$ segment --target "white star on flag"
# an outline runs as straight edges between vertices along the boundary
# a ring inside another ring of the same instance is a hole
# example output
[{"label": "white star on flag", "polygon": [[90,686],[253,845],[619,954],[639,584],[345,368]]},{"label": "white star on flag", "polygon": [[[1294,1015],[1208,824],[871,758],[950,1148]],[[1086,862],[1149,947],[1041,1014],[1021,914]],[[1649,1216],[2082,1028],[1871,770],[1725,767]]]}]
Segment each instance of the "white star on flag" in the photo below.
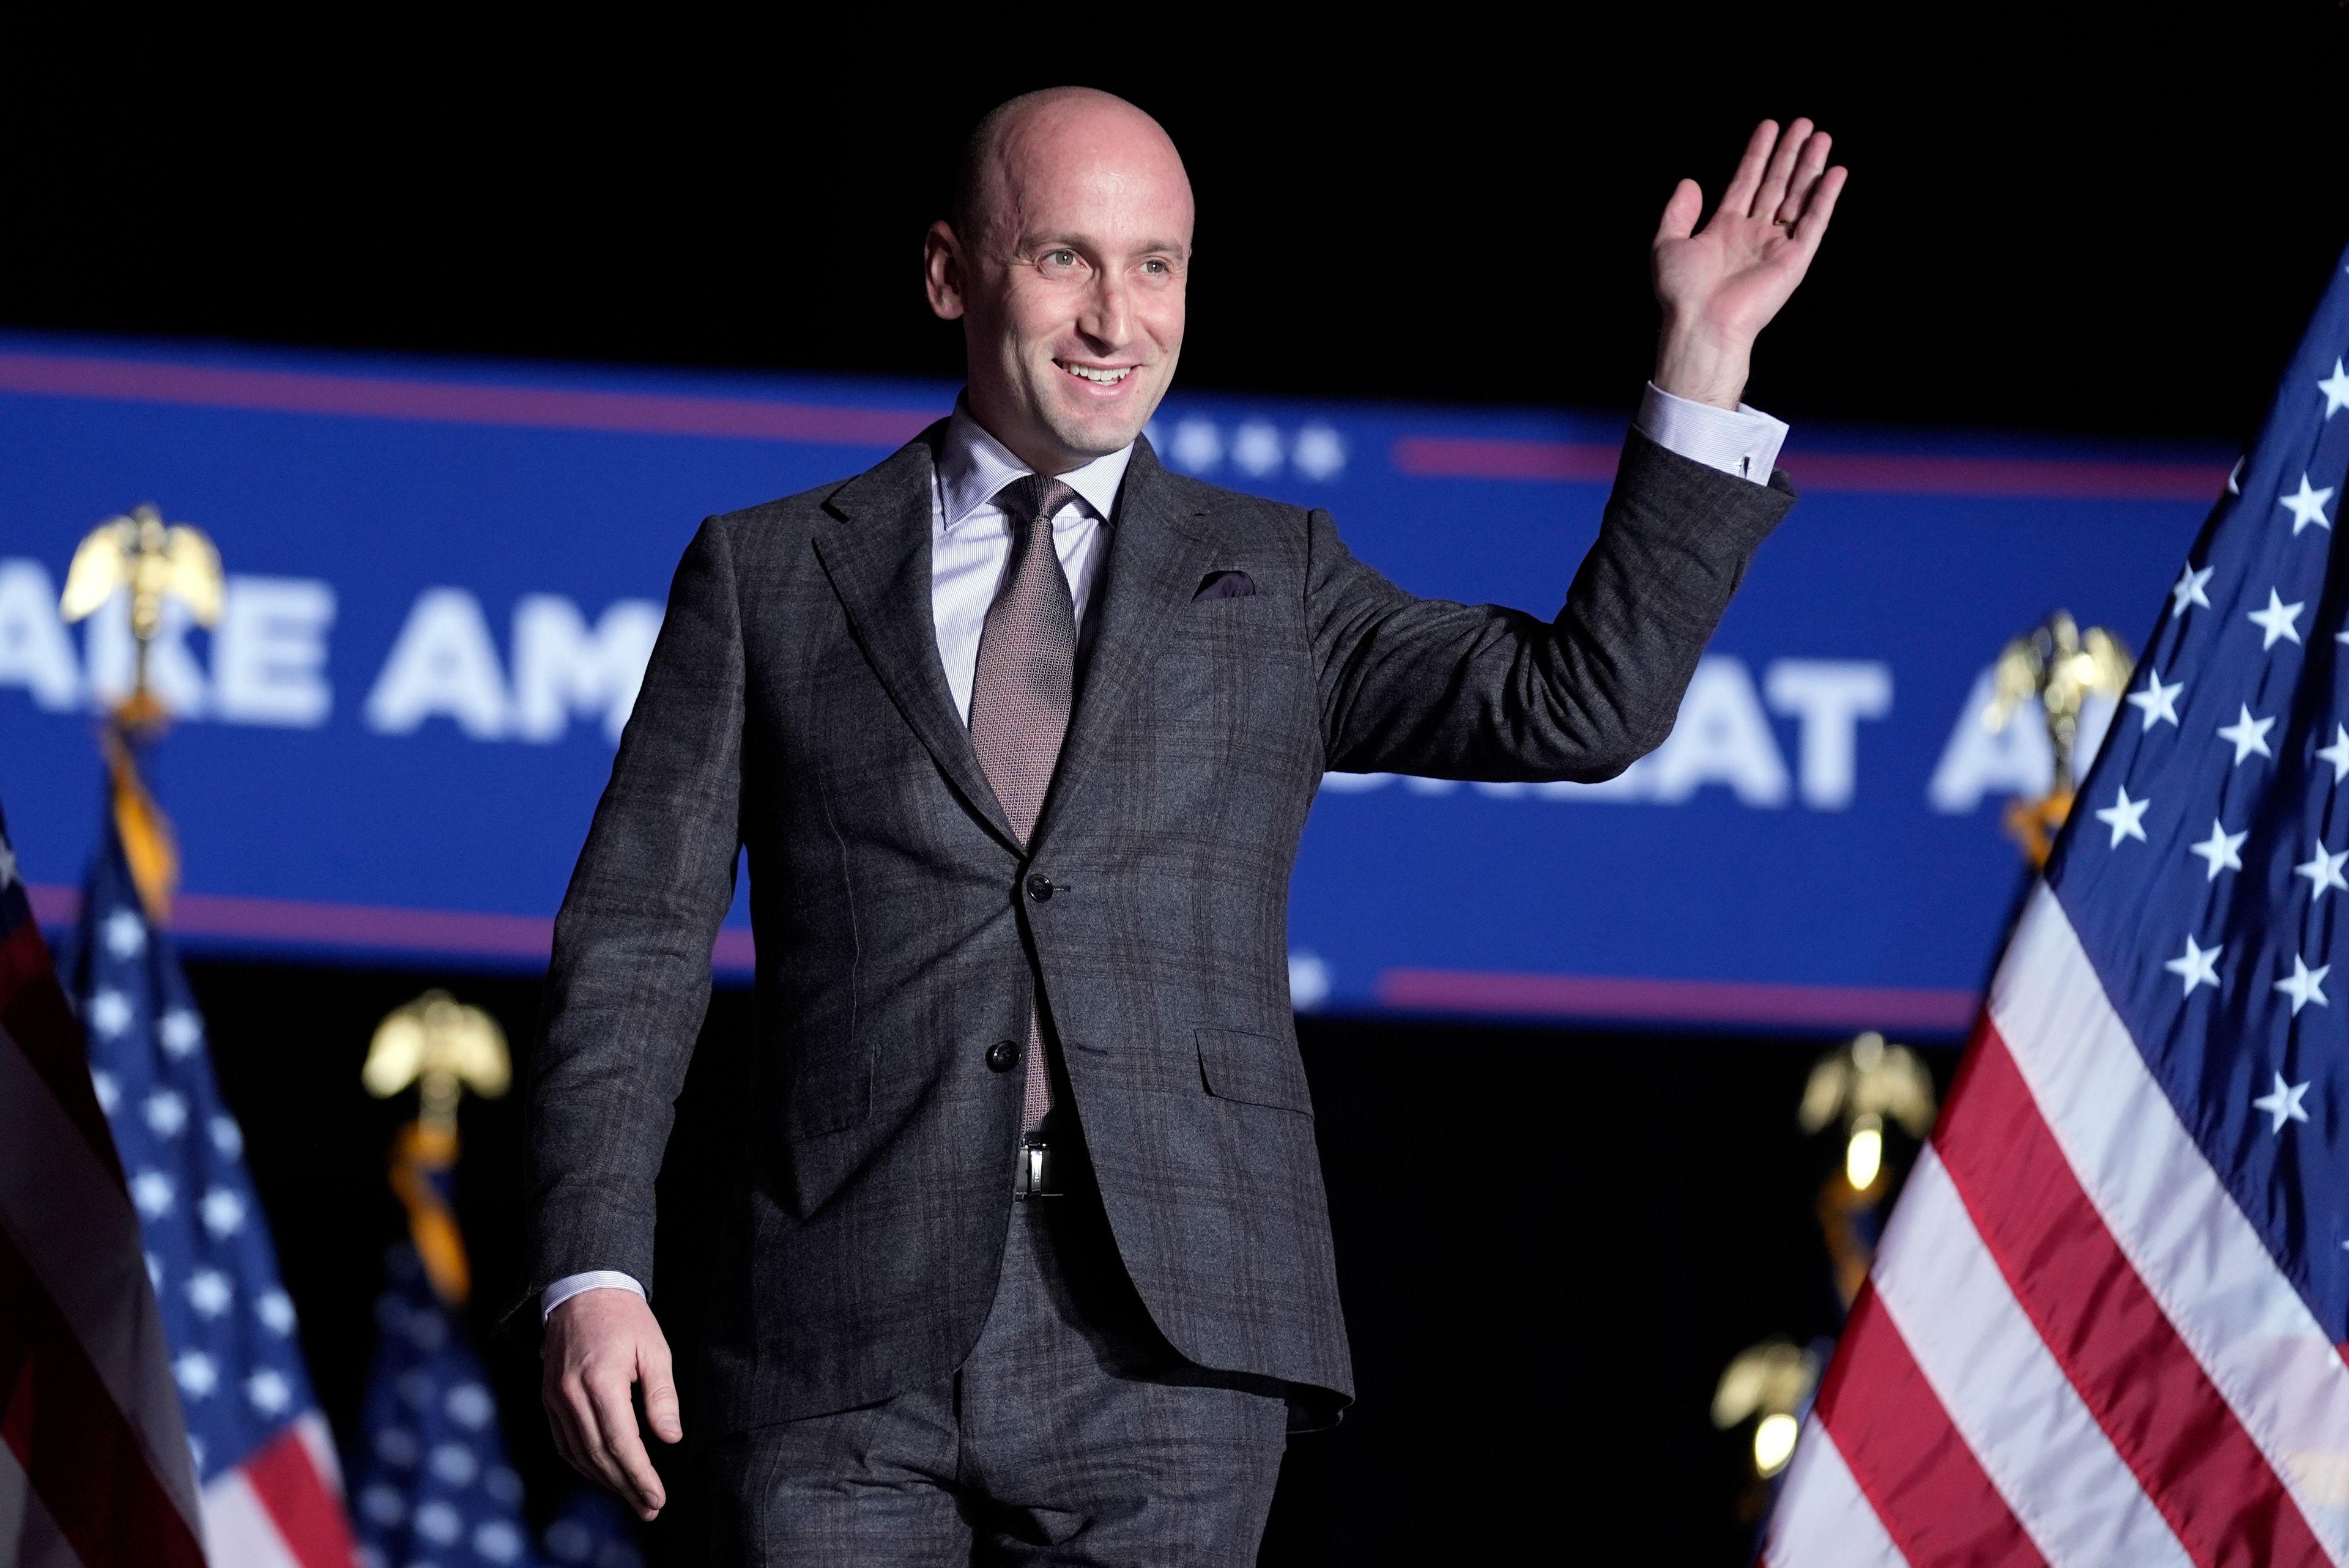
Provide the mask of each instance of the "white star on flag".
[{"label": "white star on flag", "polygon": [[102,1037],[111,1039],[119,1035],[129,1025],[133,1015],[130,1000],[119,991],[108,989],[96,993],[90,999],[88,1016],[89,1026]]},{"label": "white star on flag", "polygon": [[2330,965],[2310,969],[2300,955],[2294,954],[2293,975],[2274,983],[2274,989],[2290,995],[2292,1005],[2292,1011],[2295,1016],[2310,1001],[2321,1006],[2329,1006],[2329,1001],[2322,990],[2322,983],[2329,973]]},{"label": "white star on flag", "polygon": [[2271,1094],[2253,1099],[2254,1109],[2272,1116],[2271,1134],[2279,1135],[2287,1120],[2307,1122],[2310,1119],[2302,1102],[2311,1086],[2309,1082],[2289,1085],[2280,1072],[2272,1076],[2274,1087]]},{"label": "white star on flag", "polygon": [[145,948],[147,937],[145,923],[138,914],[128,909],[119,909],[103,921],[103,940],[109,954],[118,959],[134,958]]},{"label": "white star on flag", "polygon": [[200,1213],[205,1228],[216,1238],[223,1238],[238,1230],[244,1221],[245,1212],[242,1200],[233,1192],[222,1188],[213,1188],[206,1193],[200,1206]]},{"label": "white star on flag", "polygon": [[2325,418],[2329,420],[2333,414],[2349,405],[2349,370],[2345,370],[2343,359],[2337,356],[2332,375],[2316,384],[2326,398]]},{"label": "white star on flag", "polygon": [[218,1377],[217,1367],[212,1357],[200,1351],[191,1350],[181,1355],[173,1363],[175,1377],[181,1390],[192,1398],[202,1398],[209,1395],[217,1384]]},{"label": "white star on flag", "polygon": [[2147,666],[2147,686],[2142,690],[2128,695],[2126,699],[2130,705],[2137,707],[2143,716],[2143,728],[2147,731],[2158,723],[2167,722],[2176,727],[2178,721],[2175,702],[2183,689],[2183,680],[2166,686],[2160,681],[2158,671]]},{"label": "white star on flag", "polygon": [[2307,474],[2303,473],[2296,492],[2278,497],[2278,502],[2293,512],[2293,532],[2296,536],[2312,524],[2330,531],[2331,522],[2323,514],[2323,507],[2334,494],[2333,488],[2313,489]]},{"label": "white star on flag", "polygon": [[17,862],[10,846],[4,841],[0,841],[0,890],[4,890],[17,879]]},{"label": "white star on flag", "polygon": [[2275,589],[2271,587],[2268,605],[2264,610],[2249,613],[2246,617],[2263,630],[2263,650],[2271,649],[2278,640],[2287,640],[2296,645],[2302,643],[2295,625],[2297,616],[2304,607],[2304,601],[2285,605]]},{"label": "white star on flag", "polygon": [[2349,727],[2336,723],[2336,733],[2334,740],[2331,746],[2320,748],[2314,753],[2317,758],[2331,764],[2334,769],[2336,785],[2349,774]]},{"label": "white star on flag", "polygon": [[229,1307],[233,1299],[233,1287],[224,1274],[214,1269],[200,1269],[191,1276],[185,1290],[191,1304],[198,1315],[208,1319],[217,1317]]},{"label": "white star on flag", "polygon": [[2127,837],[2147,841],[2140,821],[2150,800],[2145,799],[2131,800],[2124,786],[2118,789],[2114,805],[2095,811],[2094,816],[2111,827],[2110,847],[2116,848]]},{"label": "white star on flag", "polygon": [[2163,966],[2167,971],[2181,976],[2184,982],[2183,995],[2190,996],[2199,985],[2208,985],[2216,989],[2219,983],[2215,968],[2216,962],[2223,951],[2223,944],[2209,949],[2200,949],[2192,935],[2186,936],[2185,952],[2180,957],[2166,962]]},{"label": "white star on flag", "polygon": [[2189,564],[2182,569],[2181,576],[2171,591],[2174,614],[2183,614],[2189,604],[2211,607],[2205,589],[2215,569],[2207,567],[2198,570]]},{"label": "white star on flag", "polygon": [[2240,717],[2235,725],[2220,727],[2217,732],[2220,738],[2230,742],[2235,748],[2234,764],[2239,765],[2253,753],[2264,757],[2273,756],[2264,738],[2276,720],[2272,718],[2255,718],[2250,714],[2247,705],[2239,705]]},{"label": "white star on flag", "polygon": [[2189,847],[2189,852],[2203,857],[2209,864],[2206,881],[2214,881],[2221,870],[2240,871],[2242,866],[2239,851],[2248,836],[2248,831],[2228,834],[2221,822],[2214,819],[2211,838]]},{"label": "white star on flag", "polygon": [[2326,890],[2336,888],[2349,892],[2349,879],[2343,878],[2342,868],[2344,862],[2349,862],[2349,851],[2335,854],[2328,853],[2320,842],[2313,846],[2314,858],[2295,867],[2294,874],[2309,878],[2313,885],[2313,901],[2320,900]]}]

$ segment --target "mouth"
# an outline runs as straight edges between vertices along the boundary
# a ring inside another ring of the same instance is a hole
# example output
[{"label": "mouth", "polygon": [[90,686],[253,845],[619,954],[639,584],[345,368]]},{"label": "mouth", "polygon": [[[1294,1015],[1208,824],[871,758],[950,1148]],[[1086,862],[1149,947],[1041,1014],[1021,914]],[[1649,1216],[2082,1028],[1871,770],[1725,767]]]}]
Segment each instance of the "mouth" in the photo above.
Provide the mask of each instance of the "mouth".
[{"label": "mouth", "polygon": [[1121,384],[1140,367],[1135,365],[1109,366],[1083,365],[1055,358],[1055,365],[1071,377],[1097,387],[1113,387]]}]

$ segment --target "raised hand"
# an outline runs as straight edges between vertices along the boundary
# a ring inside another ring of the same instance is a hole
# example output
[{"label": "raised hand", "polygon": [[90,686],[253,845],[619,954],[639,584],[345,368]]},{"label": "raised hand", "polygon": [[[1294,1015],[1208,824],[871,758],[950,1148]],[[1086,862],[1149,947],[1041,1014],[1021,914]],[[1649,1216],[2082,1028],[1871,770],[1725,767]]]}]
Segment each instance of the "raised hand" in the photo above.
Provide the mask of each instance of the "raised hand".
[{"label": "raised hand", "polygon": [[1698,232],[1702,195],[1695,181],[1681,180],[1666,206],[1652,247],[1653,286],[1663,315],[1655,383],[1664,392],[1732,409],[1738,406],[1748,374],[1753,342],[1800,284],[1826,229],[1848,170],[1826,166],[1831,139],[1806,119],[1796,119],[1782,136],[1774,120],[1758,125],[1713,218]]},{"label": "raised hand", "polygon": [[600,1287],[584,1292],[558,1305],[544,1327],[542,1395],[557,1449],[574,1469],[614,1492],[647,1522],[655,1518],[667,1501],[665,1490],[639,1434],[634,1391],[641,1386],[647,1424],[662,1441],[674,1444],[683,1437],[668,1346],[647,1302],[629,1290]]}]

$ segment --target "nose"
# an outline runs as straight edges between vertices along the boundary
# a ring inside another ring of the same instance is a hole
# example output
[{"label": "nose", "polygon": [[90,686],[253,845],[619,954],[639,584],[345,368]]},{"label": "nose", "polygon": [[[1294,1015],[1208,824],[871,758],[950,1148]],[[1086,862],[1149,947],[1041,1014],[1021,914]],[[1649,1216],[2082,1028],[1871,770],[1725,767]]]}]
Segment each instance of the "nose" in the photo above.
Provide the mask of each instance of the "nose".
[{"label": "nose", "polygon": [[1130,284],[1115,269],[1104,269],[1097,274],[1086,307],[1076,325],[1090,345],[1102,352],[1116,348],[1128,342],[1131,327]]}]

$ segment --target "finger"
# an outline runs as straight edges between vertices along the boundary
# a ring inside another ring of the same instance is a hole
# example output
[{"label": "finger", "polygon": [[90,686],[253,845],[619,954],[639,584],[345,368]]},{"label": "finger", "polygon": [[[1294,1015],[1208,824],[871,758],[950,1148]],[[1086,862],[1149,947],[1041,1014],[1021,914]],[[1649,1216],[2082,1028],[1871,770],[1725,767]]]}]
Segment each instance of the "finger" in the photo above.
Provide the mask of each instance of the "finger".
[{"label": "finger", "polygon": [[578,1429],[576,1418],[565,1400],[559,1378],[550,1377],[542,1387],[542,1403],[547,1418],[551,1437],[561,1457],[575,1470],[591,1480],[599,1479],[591,1462],[586,1459],[583,1436]]},{"label": "finger", "polygon": [[1742,215],[1749,214],[1753,200],[1763,178],[1778,130],[1775,121],[1765,119],[1755,129],[1725,191],[1718,211]]},{"label": "finger", "polygon": [[665,1503],[665,1491],[638,1431],[635,1408],[628,1385],[601,1385],[589,1388],[604,1450],[619,1472],[622,1484],[616,1489],[648,1519]]},{"label": "finger", "polygon": [[1825,170],[1833,140],[1826,132],[1816,132],[1805,144],[1786,194],[1773,215],[1775,221],[1790,227],[1799,221],[1805,207]]},{"label": "finger", "polygon": [[1790,232],[1795,239],[1807,250],[1815,250],[1826,229],[1839,195],[1848,178],[1848,169],[1839,166],[1826,171],[1806,203],[1803,215]]},{"label": "finger", "polygon": [[571,1419],[575,1454],[572,1461],[583,1476],[621,1499],[627,1495],[627,1480],[608,1453],[604,1453],[604,1437],[595,1417],[595,1405],[582,1382],[564,1384],[564,1411]]},{"label": "finger", "polygon": [[1807,119],[1797,118],[1788,128],[1786,133],[1778,142],[1750,210],[1751,215],[1764,218],[1772,216],[1784,200],[1790,178],[1806,142],[1812,136],[1813,125]]},{"label": "finger", "polygon": [[1660,244],[1671,240],[1686,239],[1692,233],[1696,221],[1702,211],[1702,191],[1694,181],[1684,179],[1679,181],[1663,211],[1654,242]]},{"label": "finger", "polygon": [[642,1349],[639,1358],[639,1375],[647,1420],[657,1437],[668,1444],[681,1440],[682,1429],[678,1398],[673,1379],[670,1354],[665,1343],[656,1339]]}]

